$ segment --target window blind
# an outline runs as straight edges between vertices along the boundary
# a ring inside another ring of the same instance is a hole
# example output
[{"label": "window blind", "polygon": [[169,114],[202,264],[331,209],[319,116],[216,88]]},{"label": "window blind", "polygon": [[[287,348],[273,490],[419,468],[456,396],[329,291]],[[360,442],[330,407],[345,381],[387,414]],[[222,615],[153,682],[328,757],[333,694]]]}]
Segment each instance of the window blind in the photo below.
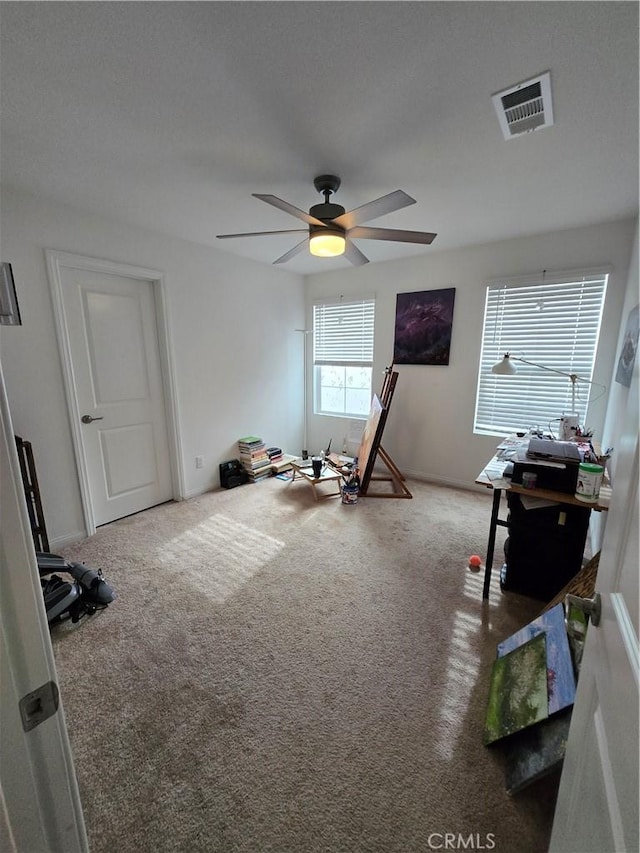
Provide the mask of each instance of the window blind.
[{"label": "window blind", "polygon": [[[517,372],[514,376],[492,375],[491,369],[507,352],[555,370],[573,374],[589,381],[592,377],[608,276],[605,272],[591,275],[546,276],[540,281],[505,281],[492,283],[487,287],[482,346],[477,391],[474,430],[481,433],[504,433],[536,425],[548,429],[550,422],[571,411],[572,384],[569,378],[515,361]],[[592,386],[579,380],[576,384],[576,407],[584,423]]]},{"label": "window blind", "polygon": [[314,329],[314,365],[351,365],[372,364],[373,359],[375,306],[375,299],[361,299],[352,301],[321,302],[313,305]]}]

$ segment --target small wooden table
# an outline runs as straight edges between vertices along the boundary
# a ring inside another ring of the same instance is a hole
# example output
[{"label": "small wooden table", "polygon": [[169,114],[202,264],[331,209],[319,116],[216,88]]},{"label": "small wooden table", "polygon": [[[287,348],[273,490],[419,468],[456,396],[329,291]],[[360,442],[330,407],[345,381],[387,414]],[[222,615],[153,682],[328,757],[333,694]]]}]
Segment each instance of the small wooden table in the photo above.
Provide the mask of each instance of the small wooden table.
[{"label": "small wooden table", "polygon": [[[321,498],[327,498],[341,496],[341,482],[343,478],[341,473],[330,467],[325,464],[321,472],[320,477],[315,477],[312,468],[310,464],[298,461],[290,463],[294,473],[291,482],[297,479],[303,479],[311,484],[316,502]],[[316,486],[321,483],[332,482],[338,482],[338,492],[324,493],[317,491]]]}]

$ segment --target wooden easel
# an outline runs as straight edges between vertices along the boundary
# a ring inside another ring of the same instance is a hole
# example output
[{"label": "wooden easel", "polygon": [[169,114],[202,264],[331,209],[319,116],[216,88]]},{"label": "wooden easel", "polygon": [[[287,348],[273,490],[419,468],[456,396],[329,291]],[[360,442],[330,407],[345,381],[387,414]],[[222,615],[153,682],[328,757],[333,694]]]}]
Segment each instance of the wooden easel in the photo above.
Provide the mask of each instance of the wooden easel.
[{"label": "wooden easel", "polygon": [[27,508],[35,550],[42,552],[49,552],[50,548],[44,517],[33,452],[31,443],[18,436],[14,436],[16,444]]},{"label": "wooden easel", "polygon": [[[393,397],[399,373],[393,370],[393,365],[385,369],[385,375],[379,400],[384,408],[373,442],[366,469],[361,482],[360,495],[368,497],[391,498],[412,498],[412,494],[406,486],[404,477],[380,443]],[[393,491],[377,492],[371,492],[369,488],[372,480],[390,482],[393,486]],[[381,460],[390,475],[373,475],[373,471],[377,457]]]}]

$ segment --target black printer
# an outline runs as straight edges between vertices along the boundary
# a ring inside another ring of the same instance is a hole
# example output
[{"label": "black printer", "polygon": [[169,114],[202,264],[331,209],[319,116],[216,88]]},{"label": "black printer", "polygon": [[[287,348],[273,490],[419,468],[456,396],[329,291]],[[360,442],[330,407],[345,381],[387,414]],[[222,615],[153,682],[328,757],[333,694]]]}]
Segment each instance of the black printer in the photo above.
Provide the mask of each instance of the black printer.
[{"label": "black printer", "polygon": [[[574,495],[576,490],[580,457],[578,450],[575,444],[570,448],[565,446],[572,443],[540,439],[534,441],[533,438],[528,447],[519,448],[513,461],[512,484],[522,485],[524,472],[536,473],[536,488],[547,489]],[[568,455],[569,450],[573,451]]]}]

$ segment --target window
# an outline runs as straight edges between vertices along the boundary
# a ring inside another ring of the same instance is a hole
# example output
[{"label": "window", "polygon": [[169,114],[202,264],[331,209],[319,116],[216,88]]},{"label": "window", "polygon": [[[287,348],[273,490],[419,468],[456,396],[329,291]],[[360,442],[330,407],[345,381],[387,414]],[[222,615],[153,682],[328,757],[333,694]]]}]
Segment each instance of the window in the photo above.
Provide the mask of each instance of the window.
[{"label": "window", "polygon": [[[517,373],[512,376],[494,375],[490,368],[507,353],[591,381],[608,275],[604,273],[543,276],[540,280],[524,279],[496,282],[487,286],[483,335],[474,424],[476,433],[507,433],[532,426],[548,429],[550,423],[571,410],[572,384],[568,377],[517,362]],[[579,380],[576,384],[576,407],[583,423],[593,386]]]},{"label": "window", "polygon": [[313,318],[314,410],[316,414],[361,418],[368,418],[371,401],[375,306],[374,299],[350,300],[341,298],[336,300],[316,303],[313,308]]}]

